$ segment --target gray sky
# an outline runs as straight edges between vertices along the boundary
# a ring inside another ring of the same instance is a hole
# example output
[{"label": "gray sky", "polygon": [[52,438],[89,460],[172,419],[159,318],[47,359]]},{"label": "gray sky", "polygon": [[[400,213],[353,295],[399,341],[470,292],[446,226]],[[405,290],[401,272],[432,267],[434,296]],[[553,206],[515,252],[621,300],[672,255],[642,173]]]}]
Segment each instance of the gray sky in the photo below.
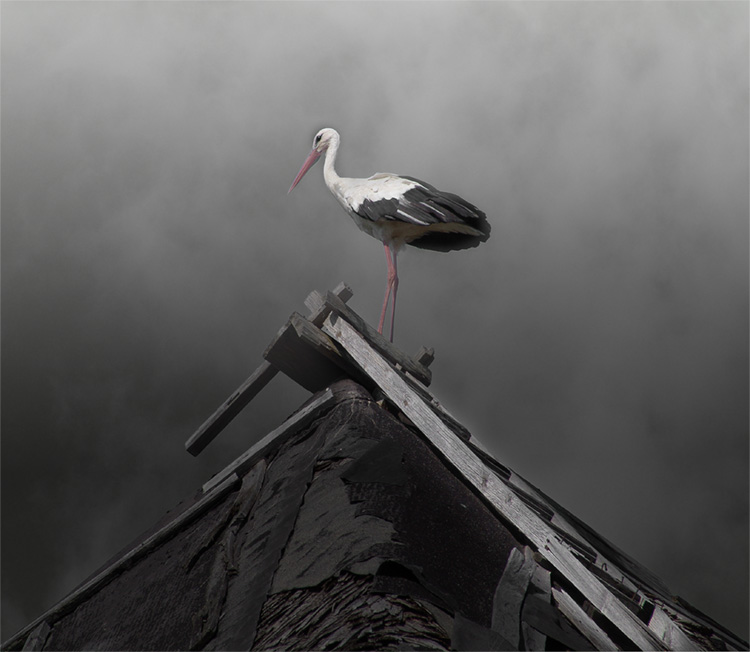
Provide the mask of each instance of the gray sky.
[{"label": "gray sky", "polygon": [[385,171],[414,175],[483,207],[493,224],[492,238],[478,249],[444,254],[409,249],[401,254],[396,343],[408,352],[435,346],[433,392],[493,454],[663,578],[672,590],[743,637],[748,637],[748,3],[179,3],[2,3],[2,639],[35,618],[104,561],[298,407],[306,392],[278,377],[231,428],[196,460],[183,451],[184,440],[256,367],[267,344],[308,293],[346,280],[356,292],[350,304],[372,324],[379,314],[386,273],[382,246],[356,229],[324,186],[319,165],[287,197],[286,193],[319,128],[331,125],[343,134],[338,173],[357,177]]}]

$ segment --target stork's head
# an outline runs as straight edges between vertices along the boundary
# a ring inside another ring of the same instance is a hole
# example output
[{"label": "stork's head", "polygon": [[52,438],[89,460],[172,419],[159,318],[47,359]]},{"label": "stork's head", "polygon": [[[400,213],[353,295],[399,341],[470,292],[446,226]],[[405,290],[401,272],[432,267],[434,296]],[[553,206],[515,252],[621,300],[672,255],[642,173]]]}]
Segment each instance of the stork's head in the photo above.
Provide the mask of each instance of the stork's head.
[{"label": "stork's head", "polygon": [[316,135],[313,140],[313,150],[317,151],[321,154],[326,150],[334,139],[338,140],[339,136],[338,132],[331,128],[322,128]]},{"label": "stork's head", "polygon": [[316,163],[318,159],[329,147],[333,143],[338,143],[339,139],[339,134],[334,129],[328,128],[324,128],[317,133],[313,140],[313,145],[312,149],[293,182],[288,192],[291,192],[311,167]]}]

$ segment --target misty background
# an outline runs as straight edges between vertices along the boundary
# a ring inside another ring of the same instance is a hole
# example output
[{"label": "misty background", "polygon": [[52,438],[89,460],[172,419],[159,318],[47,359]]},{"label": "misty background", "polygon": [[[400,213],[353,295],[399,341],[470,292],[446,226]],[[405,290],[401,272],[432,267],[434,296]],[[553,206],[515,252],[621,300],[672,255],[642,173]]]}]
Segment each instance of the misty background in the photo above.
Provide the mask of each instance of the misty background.
[{"label": "misty background", "polygon": [[673,591],[744,638],[748,638],[748,3],[324,3],[2,2],[2,640],[40,615],[106,560],[295,410],[308,393],[279,375],[197,459],[184,452],[184,442],[260,363],[265,346],[312,289],[328,290],[344,279],[356,292],[349,304],[373,324],[379,315],[387,273],[382,245],[359,231],[326,189],[317,165],[289,197],[286,193],[320,127],[335,127],[343,136],[337,171],[346,177],[392,172],[417,176],[486,210],[493,236],[478,249],[445,254],[409,249],[399,256],[400,289],[395,341],[407,353],[434,346],[434,395],[496,456],[662,578]]}]

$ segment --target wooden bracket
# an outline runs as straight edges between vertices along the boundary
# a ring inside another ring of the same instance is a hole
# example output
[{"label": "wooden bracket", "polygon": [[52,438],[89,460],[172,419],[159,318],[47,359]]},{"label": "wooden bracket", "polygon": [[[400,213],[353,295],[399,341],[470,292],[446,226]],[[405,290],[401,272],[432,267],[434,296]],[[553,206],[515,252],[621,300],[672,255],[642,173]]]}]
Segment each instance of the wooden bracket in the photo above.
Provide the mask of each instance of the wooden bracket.
[{"label": "wooden bracket", "polygon": [[378,353],[397,369],[409,376],[425,389],[432,379],[429,367],[434,358],[434,349],[424,347],[413,357],[404,354],[345,304],[353,294],[350,287],[341,282],[334,290],[325,294],[313,290],[304,301],[310,314],[306,317],[294,312],[263,353],[265,360],[253,373],[196,431],[185,443],[187,451],[196,456],[221,432],[272,379],[280,371],[311,392],[319,392],[343,376],[348,376],[366,386],[372,386],[372,382],[344,355],[340,346],[320,329],[331,313],[342,317],[354,326]]},{"label": "wooden bracket", "polygon": [[[278,373],[279,369],[266,359],[253,373],[195,432],[185,443],[186,450],[194,456],[198,455],[246,406],[268,383]],[[318,292],[312,292],[305,301],[310,311],[308,320],[313,323],[322,323],[330,311],[324,304]],[[342,282],[333,290],[333,294],[343,303],[349,300],[353,294],[351,288]]]}]

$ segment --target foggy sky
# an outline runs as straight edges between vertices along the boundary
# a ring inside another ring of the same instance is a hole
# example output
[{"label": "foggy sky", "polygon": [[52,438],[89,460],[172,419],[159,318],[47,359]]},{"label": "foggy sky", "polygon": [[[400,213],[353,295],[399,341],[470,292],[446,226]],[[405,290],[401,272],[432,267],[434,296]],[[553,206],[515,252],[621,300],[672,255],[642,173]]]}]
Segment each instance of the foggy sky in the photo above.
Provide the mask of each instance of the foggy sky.
[{"label": "foggy sky", "polygon": [[310,291],[331,289],[342,279],[356,292],[350,305],[373,324],[379,313],[387,271],[381,244],[358,231],[326,189],[317,165],[288,197],[286,192],[320,127],[333,126],[343,135],[337,171],[348,177],[384,171],[415,175],[484,209],[492,223],[492,238],[475,250],[443,254],[409,249],[401,254],[396,343],[409,353],[424,345],[435,347],[433,392],[493,454],[662,578],[673,591],[744,638],[748,631],[748,3],[180,3],[2,2],[2,640],[41,614],[107,559],[298,407],[307,392],[278,377],[198,459],[186,454],[182,444],[261,362],[263,349]]}]

